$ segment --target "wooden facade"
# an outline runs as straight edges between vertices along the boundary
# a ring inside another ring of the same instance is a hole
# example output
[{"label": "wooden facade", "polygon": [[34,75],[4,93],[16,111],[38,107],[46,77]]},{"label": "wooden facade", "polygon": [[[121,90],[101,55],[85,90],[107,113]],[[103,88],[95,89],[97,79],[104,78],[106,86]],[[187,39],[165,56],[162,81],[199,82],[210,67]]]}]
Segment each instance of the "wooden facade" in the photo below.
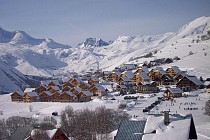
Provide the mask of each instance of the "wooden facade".
[{"label": "wooden facade", "polygon": [[43,102],[50,102],[51,100],[52,93],[49,91],[44,91],[40,94],[39,95],[40,101]]},{"label": "wooden facade", "polygon": [[74,101],[74,99],[75,95],[71,92],[70,91],[66,91],[61,94],[60,95],[60,102],[70,102]]},{"label": "wooden facade", "polygon": [[37,93],[38,92],[28,92],[24,93],[23,97],[23,101],[26,102],[34,102],[39,101],[39,97]]},{"label": "wooden facade", "polygon": [[182,95],[183,91],[179,88],[168,88],[164,93],[164,98],[166,99],[170,99],[182,97]]},{"label": "wooden facade", "polygon": [[171,68],[167,68],[166,73],[173,77],[180,73],[181,73],[181,71],[178,67],[172,66]]},{"label": "wooden facade", "polygon": [[107,76],[108,81],[115,82],[120,78],[120,74],[122,73],[119,72],[114,72],[110,74]]},{"label": "wooden facade", "polygon": [[17,102],[23,101],[23,93],[21,92],[22,93],[17,92],[13,92],[11,95],[11,101],[19,101]]},{"label": "wooden facade", "polygon": [[177,85],[176,83],[177,87],[181,88],[183,91],[187,91],[196,90],[202,87],[202,82],[197,79],[197,77],[193,76],[187,76],[183,77],[178,83],[177,81]]},{"label": "wooden facade", "polygon": [[99,79],[95,77],[90,77],[88,80],[88,84],[92,85],[93,84],[98,84],[99,83]]},{"label": "wooden facade", "polygon": [[34,90],[39,94],[43,93],[42,92],[47,90],[47,87],[43,85],[41,85]]}]

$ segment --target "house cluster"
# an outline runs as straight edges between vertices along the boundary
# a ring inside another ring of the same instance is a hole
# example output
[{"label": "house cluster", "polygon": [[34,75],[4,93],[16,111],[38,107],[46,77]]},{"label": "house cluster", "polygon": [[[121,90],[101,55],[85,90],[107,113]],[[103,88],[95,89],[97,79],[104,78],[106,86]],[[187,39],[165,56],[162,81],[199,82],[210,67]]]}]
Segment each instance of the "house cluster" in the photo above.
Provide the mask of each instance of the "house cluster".
[{"label": "house cluster", "polygon": [[134,64],[125,64],[123,67],[117,68],[106,76],[104,78],[105,80],[110,81],[117,84],[115,90],[117,91],[133,89],[135,92],[142,93],[154,93],[159,92],[159,90],[158,86],[167,85],[176,85],[176,88],[167,90],[167,94],[166,96],[172,97],[177,97],[182,96],[178,93],[185,91],[190,91],[202,88],[204,84],[197,77],[189,75],[179,69],[180,68],[176,66],[172,66],[170,67],[165,70],[161,67],[157,67],[150,69],[150,70],[145,67],[140,67]]},{"label": "house cluster", "polygon": [[11,100],[14,101],[33,102],[37,101],[46,102],[82,102],[89,101],[95,96],[102,96],[106,95],[107,91],[104,87],[99,84],[99,79],[95,77],[90,77],[87,81],[87,82],[82,80],[79,78],[70,78],[64,81],[60,82],[57,80],[46,81],[42,81],[40,82],[40,86],[36,88],[27,88],[22,92],[13,92],[11,95]]},{"label": "house cluster", "polygon": [[[203,87],[205,85],[197,77],[189,75],[182,71],[176,66],[171,66],[165,70],[161,67],[156,67],[149,69],[143,66],[139,66],[135,64],[125,64],[121,67],[117,67],[112,71],[104,71],[88,72],[87,74],[80,76],[77,75],[73,78],[69,78],[60,82],[57,80],[45,81],[41,81],[40,86],[30,91],[26,90],[22,93],[18,92],[14,92],[11,96],[12,101],[17,101],[32,102],[36,101],[51,102],[62,102],[89,101],[95,96],[104,96],[109,91],[118,91],[122,94],[131,93],[157,93],[160,91],[159,87],[163,85],[176,85],[176,89],[168,89],[165,93],[165,98],[180,97],[183,91],[190,91],[198,89]],[[110,84],[111,88],[106,88],[102,83]]]},{"label": "house cluster", "polygon": [[147,120],[138,120],[134,119],[126,120],[122,121],[119,127],[116,135],[114,139],[117,140],[126,140],[130,139],[135,140],[146,140],[157,139],[178,140],[186,140],[197,139],[197,135],[192,114],[189,114],[185,116],[183,116],[179,114],[169,114],[169,111],[165,111],[164,114],[152,114],[148,116]]}]

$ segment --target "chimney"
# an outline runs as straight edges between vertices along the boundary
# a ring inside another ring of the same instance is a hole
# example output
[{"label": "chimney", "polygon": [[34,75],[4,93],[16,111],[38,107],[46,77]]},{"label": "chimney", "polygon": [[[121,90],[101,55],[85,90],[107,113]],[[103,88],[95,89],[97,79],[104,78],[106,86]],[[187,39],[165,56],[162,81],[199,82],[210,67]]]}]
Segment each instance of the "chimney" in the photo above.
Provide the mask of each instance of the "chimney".
[{"label": "chimney", "polygon": [[171,111],[164,111],[164,124],[167,125],[170,123],[169,120],[169,112]]}]

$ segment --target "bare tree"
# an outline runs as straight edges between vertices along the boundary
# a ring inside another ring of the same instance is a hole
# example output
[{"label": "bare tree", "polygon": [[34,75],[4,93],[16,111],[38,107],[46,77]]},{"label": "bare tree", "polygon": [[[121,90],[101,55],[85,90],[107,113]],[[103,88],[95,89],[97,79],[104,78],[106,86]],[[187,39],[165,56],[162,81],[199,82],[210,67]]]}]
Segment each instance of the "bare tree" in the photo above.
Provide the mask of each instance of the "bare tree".
[{"label": "bare tree", "polygon": [[31,137],[35,140],[46,140],[50,139],[47,134],[45,130],[37,129],[33,130],[33,133]]},{"label": "bare tree", "polygon": [[3,140],[8,140],[9,138],[9,134],[10,136],[9,131],[7,128],[6,123],[4,120],[0,120],[0,139]]},{"label": "bare tree", "polygon": [[208,100],[205,105],[205,112],[209,117],[210,115],[210,100]]}]

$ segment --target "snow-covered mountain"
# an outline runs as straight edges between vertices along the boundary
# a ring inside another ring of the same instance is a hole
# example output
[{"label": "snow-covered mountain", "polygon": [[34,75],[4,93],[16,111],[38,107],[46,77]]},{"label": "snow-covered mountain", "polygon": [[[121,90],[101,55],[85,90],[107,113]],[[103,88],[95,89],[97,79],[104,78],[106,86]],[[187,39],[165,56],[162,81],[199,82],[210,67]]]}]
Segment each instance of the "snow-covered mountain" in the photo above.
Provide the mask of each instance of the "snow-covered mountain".
[{"label": "snow-covered mountain", "polygon": [[[210,29],[210,17],[200,17],[185,25],[178,31],[174,33],[167,33],[159,35],[148,35],[126,36],[119,36],[117,39],[110,43],[105,42],[101,39],[92,38],[88,38],[82,43],[74,47],[73,47],[55,42],[51,39],[36,39],[22,31],[15,31],[11,32],[0,28],[0,57],[2,62],[6,63],[11,67],[15,68],[24,74],[42,76],[48,76],[57,75],[61,76],[73,72],[81,73],[87,71],[100,69],[107,70],[112,70],[116,67],[126,63],[141,63],[145,61],[150,61],[159,58],[172,58],[176,56],[182,59],[169,65],[177,65],[191,73],[199,76],[210,77],[210,67],[209,63],[210,57],[210,40],[201,41],[201,36],[206,34]],[[141,57],[150,52],[154,53],[152,57],[147,58]],[[191,50],[192,55],[188,55]],[[169,66],[168,64],[163,67]]]},{"label": "snow-covered mountain", "polygon": [[1,75],[0,82],[0,93],[3,92],[20,91],[21,91],[23,86],[27,86],[28,85],[27,82],[29,82],[29,79],[24,75],[20,72],[14,68],[10,67],[7,63],[3,62],[0,58],[0,77]]}]

